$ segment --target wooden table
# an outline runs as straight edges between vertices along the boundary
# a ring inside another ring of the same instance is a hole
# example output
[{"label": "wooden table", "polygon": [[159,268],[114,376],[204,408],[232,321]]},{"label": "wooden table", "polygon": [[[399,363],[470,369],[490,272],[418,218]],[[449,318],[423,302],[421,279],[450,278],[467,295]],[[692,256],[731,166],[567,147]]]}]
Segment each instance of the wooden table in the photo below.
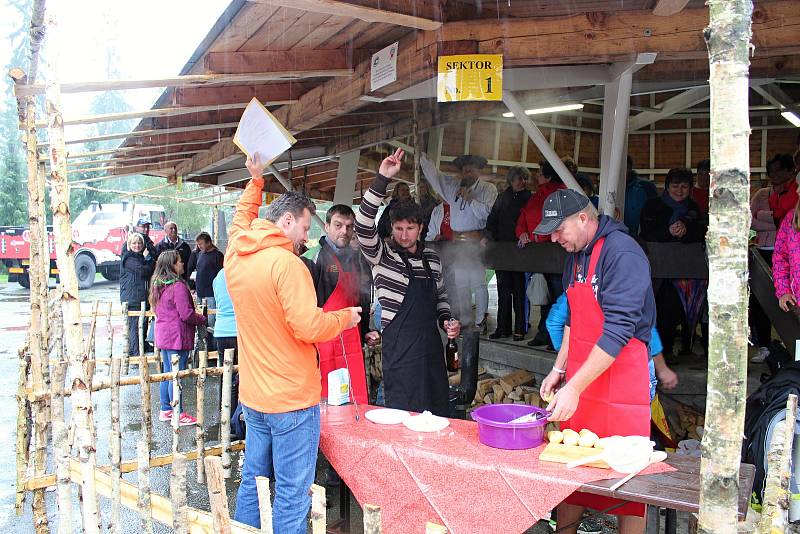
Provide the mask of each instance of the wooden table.
[{"label": "wooden table", "polygon": [[[667,513],[665,529],[665,534],[675,534],[677,527],[677,511],[699,513],[700,458],[670,454],[665,462],[674,467],[677,471],[635,477],[615,491],[608,490],[618,479],[594,481],[584,484],[580,491],[588,493],[642,503],[666,509]],[[742,463],[740,467],[739,480],[739,500],[738,513],[740,521],[745,519],[748,510],[755,472],[755,465]],[[340,516],[343,520],[345,528],[340,523],[336,532],[349,532],[350,512],[350,489],[341,481],[340,490]]]}]

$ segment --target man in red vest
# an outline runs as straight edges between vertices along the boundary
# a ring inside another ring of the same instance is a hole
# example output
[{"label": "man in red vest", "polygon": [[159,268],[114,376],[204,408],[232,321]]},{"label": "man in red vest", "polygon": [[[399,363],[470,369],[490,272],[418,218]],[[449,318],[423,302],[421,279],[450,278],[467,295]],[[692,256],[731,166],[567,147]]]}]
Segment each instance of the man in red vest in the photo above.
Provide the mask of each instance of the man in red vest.
[{"label": "man in red vest", "polygon": [[[342,204],[333,205],[327,212],[325,228],[326,235],[321,238],[319,248],[308,252],[312,262],[305,262],[311,273],[317,295],[317,305],[325,311],[339,310],[352,306],[363,306],[362,310],[369,310],[370,302],[364,295],[369,295],[369,291],[361,291],[362,269],[358,251],[351,248],[350,242],[354,233],[355,214],[350,207]],[[368,400],[364,361],[362,350],[362,340],[369,328],[369,313],[365,312],[362,316],[361,324],[344,331],[339,337],[317,344],[322,385],[322,397],[328,397],[328,373],[341,368],[349,368],[352,397],[359,403],[366,404]]]}]

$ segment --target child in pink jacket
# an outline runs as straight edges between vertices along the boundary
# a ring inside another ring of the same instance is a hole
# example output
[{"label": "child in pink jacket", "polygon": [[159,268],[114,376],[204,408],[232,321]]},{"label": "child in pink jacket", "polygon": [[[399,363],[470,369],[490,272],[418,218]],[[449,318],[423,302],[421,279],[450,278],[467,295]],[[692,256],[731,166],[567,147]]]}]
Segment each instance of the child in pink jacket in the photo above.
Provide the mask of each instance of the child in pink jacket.
[{"label": "child in pink jacket", "polygon": [[794,210],[786,215],[781,223],[777,234],[773,259],[773,274],[776,296],[779,300],[779,307],[786,312],[794,309],[797,314],[797,303],[800,298],[800,203],[799,201]]}]

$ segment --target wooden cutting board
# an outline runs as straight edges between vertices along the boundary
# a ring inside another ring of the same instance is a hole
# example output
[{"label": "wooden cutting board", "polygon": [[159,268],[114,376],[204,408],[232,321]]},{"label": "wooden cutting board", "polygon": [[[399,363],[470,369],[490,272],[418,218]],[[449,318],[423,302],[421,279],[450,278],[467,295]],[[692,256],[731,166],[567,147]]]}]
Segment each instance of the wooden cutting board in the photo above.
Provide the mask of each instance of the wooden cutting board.
[{"label": "wooden cutting board", "polygon": [[[566,445],[562,443],[557,444],[549,443],[540,455],[540,460],[544,461],[564,464],[597,455],[602,452],[600,449]],[[601,460],[587,464],[588,467],[610,468],[606,462]]]}]

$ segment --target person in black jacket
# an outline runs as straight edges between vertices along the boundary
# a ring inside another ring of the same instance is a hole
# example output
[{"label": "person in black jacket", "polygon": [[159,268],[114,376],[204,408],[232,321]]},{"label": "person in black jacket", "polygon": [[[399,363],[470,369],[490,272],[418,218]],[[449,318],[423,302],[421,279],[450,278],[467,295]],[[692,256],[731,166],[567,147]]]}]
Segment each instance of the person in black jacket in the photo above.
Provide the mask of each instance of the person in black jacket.
[{"label": "person in black jacket", "polygon": [[[168,221],[164,226],[166,234],[163,240],[156,245],[156,257],[166,250],[176,250],[179,254],[184,265],[188,265],[189,258],[191,254],[191,249],[189,245],[179,237],[176,223],[172,221]],[[183,278],[188,282],[188,270],[184,271]]]},{"label": "person in black jacket", "polygon": [[[696,202],[690,198],[692,188],[693,174],[688,168],[672,168],[668,173],[665,180],[665,189],[662,195],[648,201],[643,207],[640,221],[641,237],[648,242],[665,242],[698,243],[704,241],[707,228],[707,218]],[[705,300],[704,280],[660,280],[660,286],[655,286],[657,310],[657,329],[662,339],[665,359],[669,362],[674,362],[673,347],[677,326],[681,323],[682,354],[690,354],[694,331]],[[678,291],[685,295],[683,302]]]},{"label": "person in black jacket", "polygon": [[205,298],[210,299],[209,304],[212,308],[214,294],[212,283],[217,274],[223,267],[224,259],[224,255],[214,244],[210,235],[206,232],[201,232],[196,237],[196,248],[191,252],[187,266],[187,273],[190,278],[192,273],[196,272],[195,285],[196,293],[198,302]]},{"label": "person in black jacket", "polygon": [[[158,254],[157,255],[156,247],[149,235],[151,227],[151,223],[150,219],[146,217],[139,218],[133,230],[133,231],[141,235],[144,241],[145,247],[151,257],[155,260]],[[122,254],[124,254],[128,249],[127,240],[123,245]]]},{"label": "person in black jacket", "polygon": [[[509,169],[505,177],[509,187],[498,196],[488,217],[484,234],[484,245],[487,241],[506,242],[517,242],[516,225],[521,211],[531,196],[531,192],[526,188],[531,174],[525,167],[517,166]],[[489,337],[495,339],[511,336],[512,332],[512,306],[514,313],[514,323],[513,336],[515,341],[523,340],[527,323],[524,312],[525,286],[525,273],[518,271],[496,271],[497,281],[498,303],[497,328]]]},{"label": "person in black jacket", "polygon": [[[149,308],[148,303],[148,289],[149,281],[154,269],[154,257],[145,246],[144,237],[138,233],[130,233],[126,243],[126,249],[122,254],[119,283],[120,287],[120,302],[128,302],[128,309],[132,311],[141,311],[141,302],[145,302],[145,311]],[[128,349],[129,355],[140,355],[138,328],[139,318],[135,316],[128,316],[128,330],[129,334]]]}]

